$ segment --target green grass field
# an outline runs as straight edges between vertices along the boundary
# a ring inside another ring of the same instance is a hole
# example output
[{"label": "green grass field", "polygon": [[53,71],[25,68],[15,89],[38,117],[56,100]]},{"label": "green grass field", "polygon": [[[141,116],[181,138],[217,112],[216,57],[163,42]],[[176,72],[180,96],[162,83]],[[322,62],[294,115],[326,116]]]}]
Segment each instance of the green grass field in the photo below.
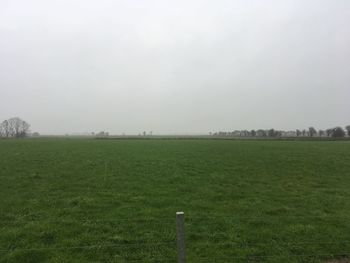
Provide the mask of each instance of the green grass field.
[{"label": "green grass field", "polygon": [[350,142],[284,141],[194,140],[107,140],[85,139],[26,139],[22,140],[0,140],[0,262],[176,262],[176,240],[175,211],[184,211],[186,215],[186,245],[188,262],[326,262],[331,259],[350,257]]}]

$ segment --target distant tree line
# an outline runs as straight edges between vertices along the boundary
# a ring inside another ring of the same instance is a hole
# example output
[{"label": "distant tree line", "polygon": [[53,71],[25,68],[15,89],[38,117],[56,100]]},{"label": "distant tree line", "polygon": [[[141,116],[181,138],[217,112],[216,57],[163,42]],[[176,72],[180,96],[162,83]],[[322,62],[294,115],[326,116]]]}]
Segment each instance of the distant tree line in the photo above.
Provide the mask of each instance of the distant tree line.
[{"label": "distant tree line", "polygon": [[109,136],[109,133],[104,131],[99,131],[101,132],[94,134],[96,133],[92,133],[92,135],[94,135],[99,138],[104,138]]},{"label": "distant tree line", "polygon": [[0,124],[0,137],[11,138],[20,138],[28,136],[29,132],[30,125],[25,121],[17,117],[16,117],[5,120]]},{"label": "distant tree line", "polygon": [[299,130],[299,129],[288,131],[278,130],[272,129],[264,130],[266,129],[250,130],[235,130],[231,132],[227,132],[219,131],[221,132],[210,133],[211,135],[216,136],[220,136],[243,137],[328,137],[339,138],[343,137],[348,136],[350,137],[350,124],[343,129],[342,127],[336,127],[324,130],[317,130],[313,127],[306,129]]}]

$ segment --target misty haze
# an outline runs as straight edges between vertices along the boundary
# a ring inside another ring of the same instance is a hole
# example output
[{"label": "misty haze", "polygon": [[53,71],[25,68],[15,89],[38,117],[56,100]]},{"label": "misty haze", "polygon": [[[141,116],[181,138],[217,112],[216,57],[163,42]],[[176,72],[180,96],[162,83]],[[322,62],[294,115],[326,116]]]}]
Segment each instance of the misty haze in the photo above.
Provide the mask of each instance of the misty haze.
[{"label": "misty haze", "polygon": [[0,262],[223,262],[287,262],[350,263],[350,103],[350,0],[232,0],[204,1],[132,0],[0,0]]},{"label": "misty haze", "polygon": [[346,124],[349,118],[350,76],[350,5],[348,1],[217,1],[67,1],[5,1],[0,4],[0,83],[1,95],[0,116],[2,120],[16,115],[28,121],[36,131],[45,134],[59,134],[108,130],[114,134],[130,133],[137,134],[145,130],[160,134],[185,133],[207,133],[214,130],[273,128],[282,129],[292,129],[314,126],[324,129],[332,126]]}]

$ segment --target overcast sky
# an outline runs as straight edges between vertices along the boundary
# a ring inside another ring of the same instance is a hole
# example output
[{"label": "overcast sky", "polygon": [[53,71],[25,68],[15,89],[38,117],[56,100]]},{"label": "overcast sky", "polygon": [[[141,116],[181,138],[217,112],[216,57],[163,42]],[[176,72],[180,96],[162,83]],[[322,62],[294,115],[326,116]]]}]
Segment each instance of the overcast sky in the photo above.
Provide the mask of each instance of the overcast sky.
[{"label": "overcast sky", "polygon": [[30,123],[33,130],[45,134],[56,134],[105,130],[115,134],[152,131],[156,134],[173,133],[206,133],[210,131],[267,128],[286,129],[305,128],[312,126],[323,128],[350,124],[350,0],[344,0],[215,0],[158,0],[127,0],[123,1],[113,0],[0,0],[0,120],[18,116]]}]

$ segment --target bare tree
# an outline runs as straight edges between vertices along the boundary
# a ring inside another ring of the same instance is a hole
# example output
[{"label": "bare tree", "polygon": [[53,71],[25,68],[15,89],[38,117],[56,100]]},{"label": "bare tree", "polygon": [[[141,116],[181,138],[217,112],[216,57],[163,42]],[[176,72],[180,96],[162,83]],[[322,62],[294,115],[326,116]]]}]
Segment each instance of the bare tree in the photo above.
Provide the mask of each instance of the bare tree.
[{"label": "bare tree", "polygon": [[16,122],[15,118],[11,118],[7,120],[8,124],[8,127],[9,137],[15,137],[15,122]]},{"label": "bare tree", "polygon": [[347,131],[348,136],[350,136],[350,125],[347,125],[345,128]]},{"label": "bare tree", "polygon": [[343,128],[339,127],[335,127],[332,132],[332,137],[344,137],[345,135],[345,130],[344,132]]},{"label": "bare tree", "polygon": [[309,136],[312,137],[317,134],[317,132],[315,128],[313,127],[309,127]]},{"label": "bare tree", "polygon": [[4,120],[1,124],[2,136],[7,138],[11,135],[10,134],[9,124],[7,120]]},{"label": "bare tree", "polygon": [[11,118],[2,122],[0,126],[1,134],[1,136],[8,138],[10,137],[14,137],[18,138],[27,136],[29,132],[30,125],[26,122],[17,117],[13,118]]},{"label": "bare tree", "polygon": [[30,129],[30,125],[25,121],[21,121],[19,136],[20,137],[26,137],[28,134]]},{"label": "bare tree", "polygon": [[266,137],[267,135],[266,131],[261,129],[259,129],[258,131],[257,129],[256,136],[261,137]]},{"label": "bare tree", "polygon": [[323,137],[325,133],[325,131],[321,130],[319,130],[318,133],[319,137]]},{"label": "bare tree", "polygon": [[327,137],[331,137],[333,130],[334,129],[326,129],[326,133]]},{"label": "bare tree", "polygon": [[274,129],[270,129],[269,131],[268,129],[268,137],[276,137],[277,135],[275,130]]}]

